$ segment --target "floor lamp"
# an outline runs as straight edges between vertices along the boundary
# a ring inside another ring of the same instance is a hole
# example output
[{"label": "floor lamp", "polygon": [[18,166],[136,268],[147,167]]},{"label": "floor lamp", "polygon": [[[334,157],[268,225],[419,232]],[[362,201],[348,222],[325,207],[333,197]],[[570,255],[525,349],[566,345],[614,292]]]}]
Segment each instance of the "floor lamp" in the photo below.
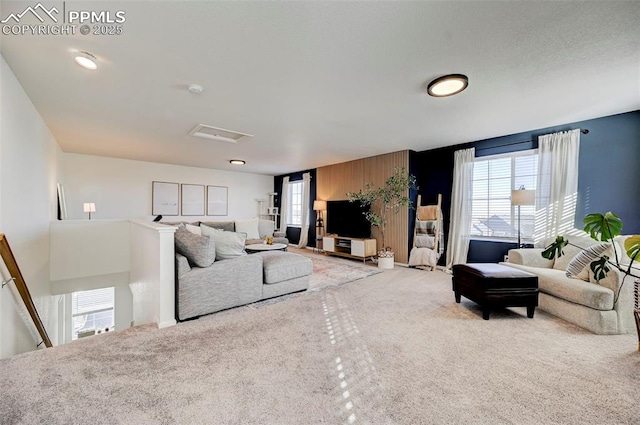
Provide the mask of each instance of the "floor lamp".
[{"label": "floor lamp", "polygon": [[526,205],[535,205],[535,190],[525,190],[523,185],[517,190],[512,190],[511,204],[518,207],[518,248],[522,248],[521,239],[521,206]]}]

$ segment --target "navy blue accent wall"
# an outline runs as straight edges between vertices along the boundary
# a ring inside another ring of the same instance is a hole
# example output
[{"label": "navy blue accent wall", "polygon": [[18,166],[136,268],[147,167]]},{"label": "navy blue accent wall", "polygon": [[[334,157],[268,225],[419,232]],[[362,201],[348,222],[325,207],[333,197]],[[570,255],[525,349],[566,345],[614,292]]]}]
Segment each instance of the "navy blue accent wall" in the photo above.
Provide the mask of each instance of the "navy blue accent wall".
[{"label": "navy blue accent wall", "polygon": [[[425,203],[429,203],[442,192],[445,236],[445,246],[448,235],[453,175],[453,157],[456,150],[475,146],[477,157],[537,148],[538,136],[555,132],[579,128],[588,129],[590,133],[581,135],[579,169],[578,200],[575,226],[582,229],[582,218],[589,213],[613,211],[623,219],[625,234],[640,233],[640,110],[627,113],[567,124],[427,151],[414,153],[411,158],[411,167],[418,180],[419,190]],[[468,262],[498,262],[515,244],[509,243],[471,240]]]},{"label": "navy blue accent wall", "polygon": [[[309,206],[310,212],[310,219],[308,237],[308,246],[315,246],[316,240],[316,230],[315,225],[317,217],[315,211],[313,211],[313,203],[316,198],[316,169],[309,169],[311,170],[306,170],[274,177],[274,192],[278,193],[275,204],[281,211],[282,182],[284,177],[288,176],[290,181],[290,182],[302,180],[304,173],[309,172],[311,177]],[[286,233],[290,243],[295,244],[299,243],[301,229],[294,227],[287,227]]]}]

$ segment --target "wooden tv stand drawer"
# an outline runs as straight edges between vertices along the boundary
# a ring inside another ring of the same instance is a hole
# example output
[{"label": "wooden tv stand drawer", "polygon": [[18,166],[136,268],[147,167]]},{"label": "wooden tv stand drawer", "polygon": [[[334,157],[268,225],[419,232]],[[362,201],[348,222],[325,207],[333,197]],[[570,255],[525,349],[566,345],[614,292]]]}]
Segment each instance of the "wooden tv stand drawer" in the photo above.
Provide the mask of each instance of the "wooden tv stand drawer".
[{"label": "wooden tv stand drawer", "polygon": [[364,262],[369,257],[374,257],[376,254],[376,240],[374,239],[348,238],[350,237],[332,236],[331,235],[323,237],[323,249],[325,253],[332,255],[337,255],[352,258],[362,259]]}]

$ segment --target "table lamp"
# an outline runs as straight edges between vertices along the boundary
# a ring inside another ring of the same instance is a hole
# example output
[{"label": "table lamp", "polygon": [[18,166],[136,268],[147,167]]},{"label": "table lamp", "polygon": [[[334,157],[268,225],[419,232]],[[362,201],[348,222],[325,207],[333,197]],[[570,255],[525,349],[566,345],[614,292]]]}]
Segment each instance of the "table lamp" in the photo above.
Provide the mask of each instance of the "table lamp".
[{"label": "table lamp", "polygon": [[94,214],[96,211],[95,203],[84,203],[83,206],[84,212],[88,213],[89,215],[89,220],[91,220],[91,215],[92,211]]}]

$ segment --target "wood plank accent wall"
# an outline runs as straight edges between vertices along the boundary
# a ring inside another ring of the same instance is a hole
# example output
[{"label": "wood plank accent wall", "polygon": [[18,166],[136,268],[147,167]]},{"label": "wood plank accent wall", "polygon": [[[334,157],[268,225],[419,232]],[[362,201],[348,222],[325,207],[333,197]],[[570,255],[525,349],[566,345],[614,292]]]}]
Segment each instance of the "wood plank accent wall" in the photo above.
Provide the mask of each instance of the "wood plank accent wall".
[{"label": "wood plank accent wall", "polygon": [[[317,192],[316,198],[323,200],[347,200],[347,192],[353,192],[364,188],[366,182],[371,182],[377,187],[383,184],[393,173],[395,168],[399,167],[409,170],[409,151],[405,150],[392,153],[317,168],[316,184]],[[387,227],[387,245],[392,247],[395,252],[395,261],[401,263],[408,263],[408,244],[409,218],[408,209],[390,217]],[[373,228],[373,235],[377,240],[378,249],[382,248],[382,240],[377,228]]]}]

